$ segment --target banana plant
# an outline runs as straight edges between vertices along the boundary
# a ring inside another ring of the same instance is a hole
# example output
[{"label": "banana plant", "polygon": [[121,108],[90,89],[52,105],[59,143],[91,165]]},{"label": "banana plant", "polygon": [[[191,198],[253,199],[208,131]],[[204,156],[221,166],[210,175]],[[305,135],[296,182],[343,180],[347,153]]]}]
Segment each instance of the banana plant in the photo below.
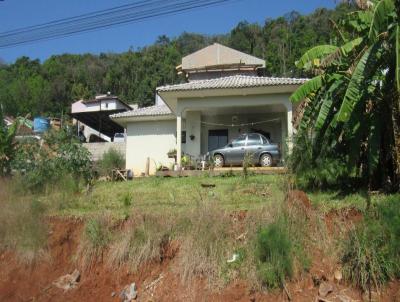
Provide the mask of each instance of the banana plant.
[{"label": "banana plant", "polygon": [[[315,77],[308,81],[292,94],[291,101],[298,102],[307,99],[307,105],[298,131],[308,131],[312,137],[314,161],[320,156],[327,156],[326,146],[332,146],[331,154],[340,154],[346,159],[349,171],[357,171],[357,176],[368,180],[368,184],[381,185],[390,178],[390,184],[396,184],[398,191],[400,180],[400,105],[399,101],[400,89],[400,0],[374,0],[366,2],[361,0],[360,10],[349,14],[342,24],[344,34],[340,34],[343,39],[343,45],[322,45],[314,47],[305,53],[296,63],[297,67],[314,73]],[[389,172],[385,167],[394,167]],[[379,184],[376,184],[378,175],[380,175]],[[298,135],[303,138],[308,136]]]}]

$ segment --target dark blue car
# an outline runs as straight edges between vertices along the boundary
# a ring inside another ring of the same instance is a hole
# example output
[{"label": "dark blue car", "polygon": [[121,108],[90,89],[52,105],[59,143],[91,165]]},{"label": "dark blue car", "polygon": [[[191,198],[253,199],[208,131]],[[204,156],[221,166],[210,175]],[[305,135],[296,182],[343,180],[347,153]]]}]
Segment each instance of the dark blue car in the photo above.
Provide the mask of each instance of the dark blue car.
[{"label": "dark blue car", "polygon": [[225,165],[242,165],[246,153],[250,157],[252,164],[265,167],[269,167],[280,161],[280,149],[278,145],[270,143],[266,137],[257,133],[241,134],[237,139],[232,140],[229,144],[222,148],[217,149],[207,153],[207,158],[214,160],[215,167],[222,167]]}]

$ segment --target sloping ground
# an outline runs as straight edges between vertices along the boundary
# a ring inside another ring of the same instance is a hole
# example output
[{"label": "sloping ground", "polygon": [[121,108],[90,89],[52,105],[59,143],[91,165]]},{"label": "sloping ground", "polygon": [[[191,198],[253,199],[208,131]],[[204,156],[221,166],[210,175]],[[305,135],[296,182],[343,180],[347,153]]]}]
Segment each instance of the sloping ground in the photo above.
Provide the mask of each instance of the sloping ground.
[{"label": "sloping ground", "polygon": [[[127,285],[135,282],[138,288],[138,296],[137,301],[288,301],[288,296],[284,291],[266,292],[256,290],[243,280],[238,280],[220,290],[210,288],[205,280],[196,279],[184,284],[174,269],[179,252],[179,246],[178,242],[172,242],[165,250],[162,262],[150,263],[143,266],[135,273],[129,273],[126,267],[110,267],[104,264],[105,259],[101,259],[94,265],[88,269],[81,271],[80,279],[76,288],[65,291],[54,286],[53,282],[58,278],[75,270],[77,261],[74,259],[83,227],[82,220],[66,218],[50,218],[49,223],[48,255],[32,265],[21,264],[14,253],[10,251],[0,253],[0,301],[120,301],[119,295],[122,289]],[[325,301],[362,301],[362,294],[358,291],[334,282],[334,272],[337,266],[318,251],[314,251],[312,267],[310,271],[299,279],[286,284],[292,301],[314,301],[318,293],[319,284],[325,280],[333,284],[334,290]],[[399,282],[389,284],[378,301],[400,301]],[[328,227],[333,225],[337,219],[343,219],[356,220],[360,219],[359,213],[346,212],[345,217],[338,212],[328,214],[326,221]]]}]

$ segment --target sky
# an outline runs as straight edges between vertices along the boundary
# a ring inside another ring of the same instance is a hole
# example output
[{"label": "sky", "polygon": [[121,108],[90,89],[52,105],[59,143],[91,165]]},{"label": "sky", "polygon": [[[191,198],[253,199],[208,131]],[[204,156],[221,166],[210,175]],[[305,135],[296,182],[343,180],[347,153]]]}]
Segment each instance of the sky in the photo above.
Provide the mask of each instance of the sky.
[{"label": "sky", "polygon": [[[144,21],[92,32],[85,33],[48,41],[40,41],[35,43],[0,49],[0,58],[8,63],[13,63],[17,57],[28,56],[33,59],[37,58],[42,61],[53,55],[68,53],[74,54],[112,52],[117,53],[126,51],[130,48],[136,49],[154,43],[158,36],[163,35],[170,37],[179,36],[183,31],[206,34],[218,34],[227,33],[241,21],[256,22],[263,24],[266,18],[274,18],[295,10],[303,14],[310,13],[319,7],[333,8],[337,1],[331,0],[238,0],[220,5],[188,11],[174,15],[164,16]],[[136,2],[137,0],[8,0],[1,0],[0,5],[0,33],[11,30],[96,11]]]}]

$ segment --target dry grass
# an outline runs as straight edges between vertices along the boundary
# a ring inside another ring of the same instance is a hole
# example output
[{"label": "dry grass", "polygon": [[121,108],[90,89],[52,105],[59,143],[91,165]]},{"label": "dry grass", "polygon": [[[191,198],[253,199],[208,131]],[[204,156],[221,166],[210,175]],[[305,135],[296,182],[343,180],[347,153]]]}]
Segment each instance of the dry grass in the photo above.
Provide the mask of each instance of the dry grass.
[{"label": "dry grass", "polygon": [[186,214],[182,221],[186,221],[186,229],[180,235],[180,240],[181,244],[179,260],[179,269],[183,282],[199,276],[207,278],[210,283],[215,283],[220,278],[222,265],[224,264],[234,249],[234,235],[232,231],[231,219],[227,211],[220,208],[214,202],[203,202]]},{"label": "dry grass", "polygon": [[115,235],[115,239],[110,246],[108,257],[108,263],[112,266],[120,266],[128,263],[131,269],[136,270],[141,264],[153,261],[160,262],[163,260],[165,250],[168,246],[171,239],[174,224],[174,220],[172,216],[150,214],[135,213],[131,217],[122,227],[120,231]]},{"label": "dry grass", "polygon": [[45,208],[42,203],[27,196],[22,196],[14,193],[15,188],[9,180],[1,179],[0,182],[0,227],[0,249],[12,249],[16,251],[20,260],[24,263],[30,264],[37,260],[42,259],[47,256],[46,250],[47,234],[47,228],[44,220]]}]

